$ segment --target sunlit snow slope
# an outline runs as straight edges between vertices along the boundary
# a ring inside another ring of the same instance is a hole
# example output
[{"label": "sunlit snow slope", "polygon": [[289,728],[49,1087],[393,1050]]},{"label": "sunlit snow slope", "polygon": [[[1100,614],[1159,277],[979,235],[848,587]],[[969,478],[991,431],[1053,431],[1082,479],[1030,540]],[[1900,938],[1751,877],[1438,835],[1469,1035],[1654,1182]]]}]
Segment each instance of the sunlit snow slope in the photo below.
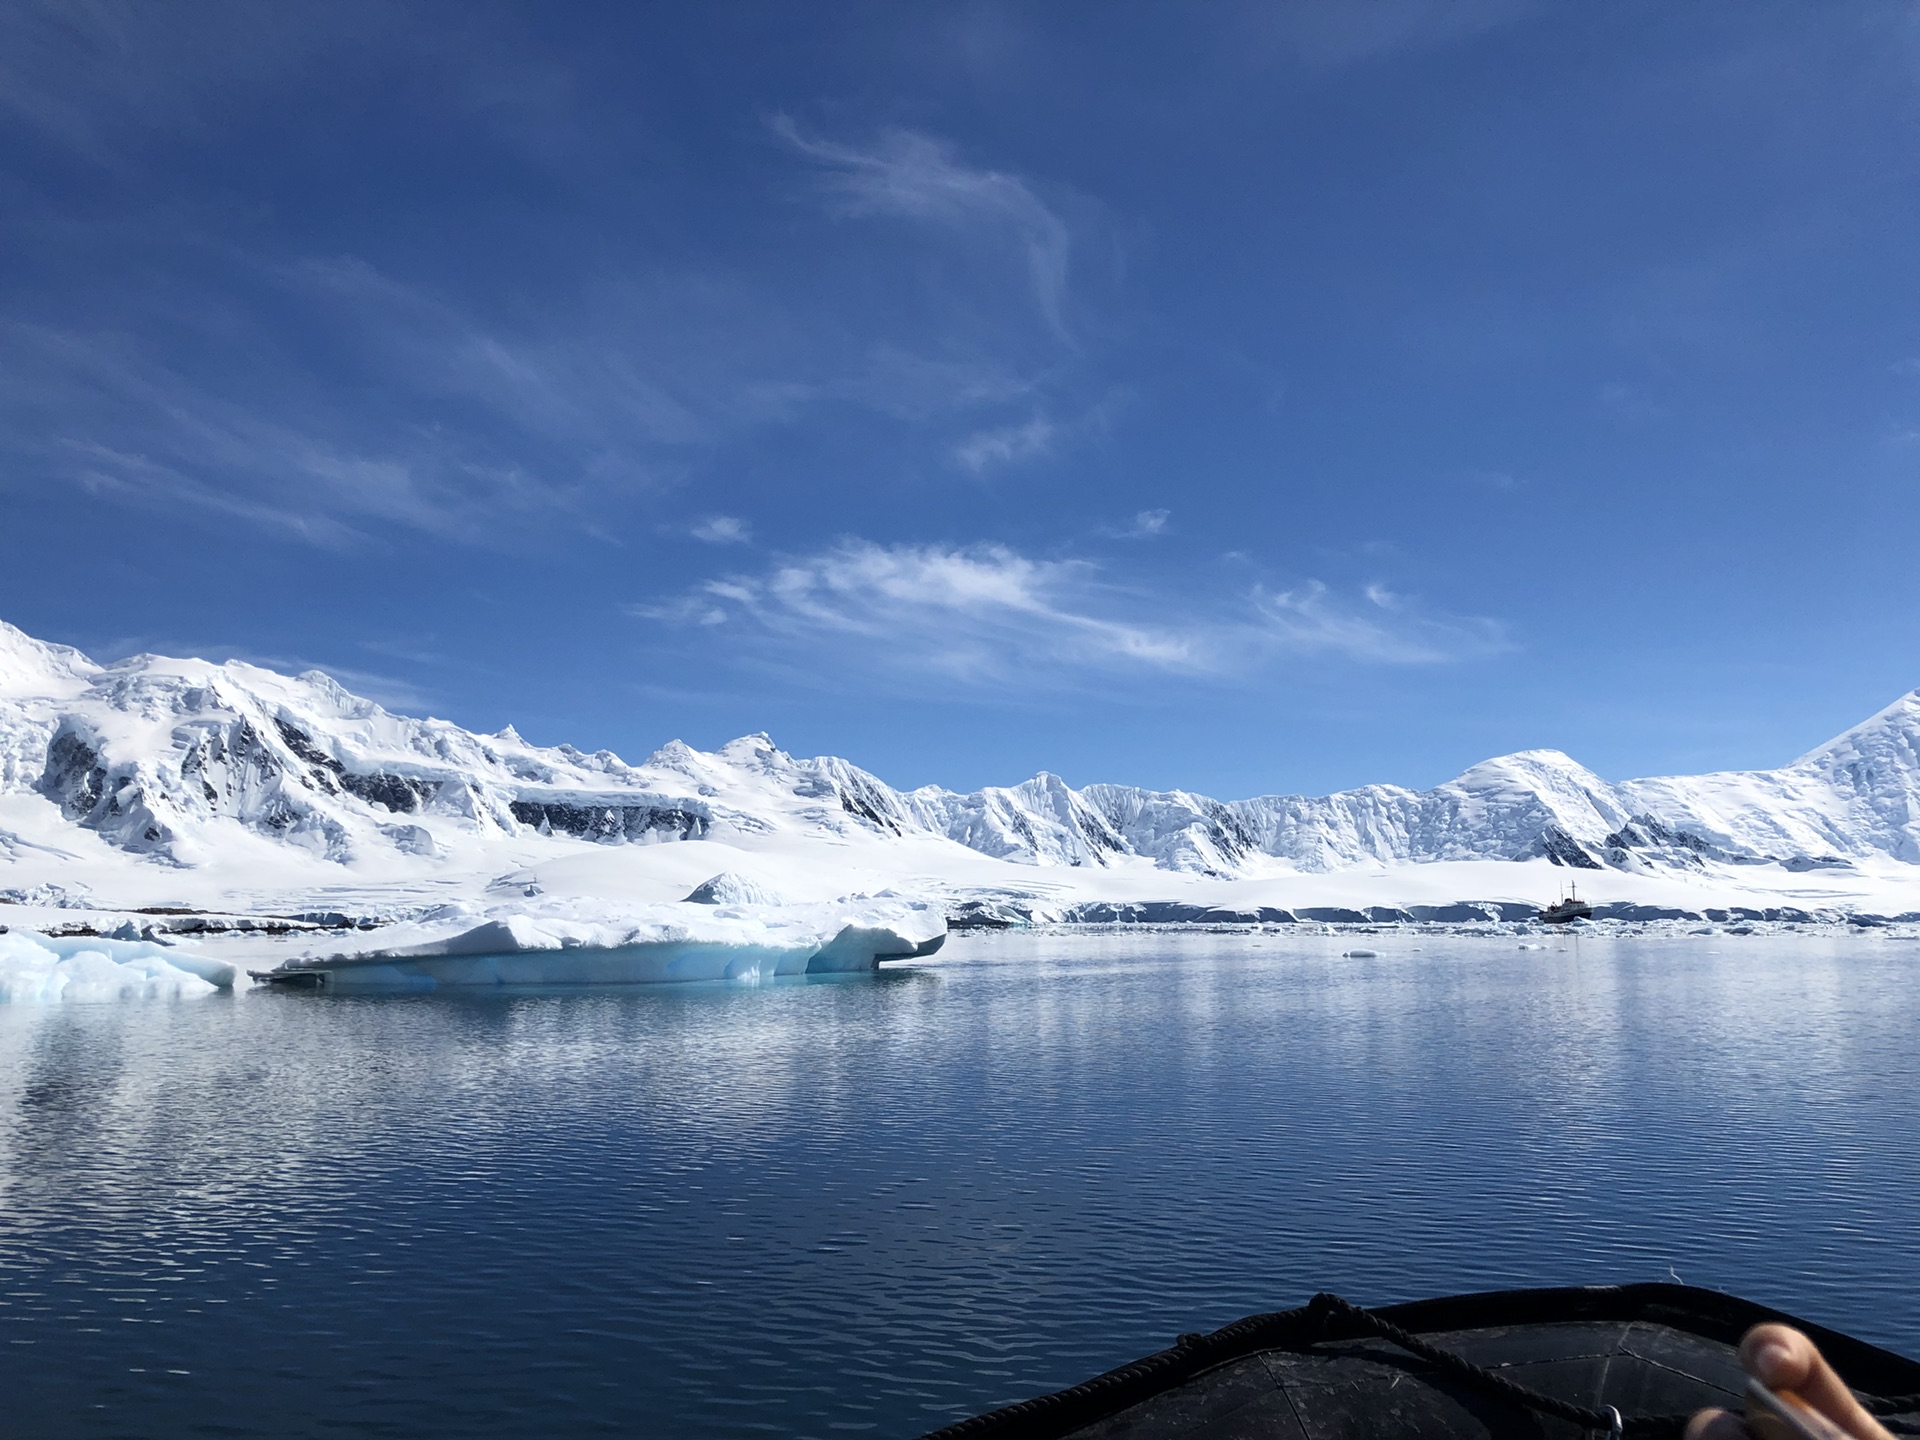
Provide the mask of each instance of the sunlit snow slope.
[{"label": "sunlit snow slope", "polygon": [[[965,794],[932,787],[902,793],[840,758],[794,759],[757,734],[704,754],[675,740],[635,765],[609,753],[530,745],[510,729],[480,736],[445,721],[393,715],[314,671],[292,678],[250,665],[138,656],[106,666],[0,623],[0,890],[74,882],[117,904],[155,893],[153,877],[215,871],[265,890],[339,873],[343,887],[386,876],[451,877],[534,866],[595,848],[701,844],[763,855],[762,875],[852,865],[926,882],[990,888],[1020,867],[1068,867],[1082,871],[1076,894],[1101,894],[1098,872],[1133,878],[1112,893],[1138,896],[1141,871],[1179,878],[1258,879],[1452,862],[1524,861],[1650,877],[1769,871],[1784,876],[1920,865],[1920,691],[1906,696],[1854,729],[1780,770],[1608,783],[1557,751],[1529,751],[1488,761],[1429,791],[1375,785],[1324,797],[1271,796],[1234,802],[1106,784],[1075,790],[1053,775]],[[687,873],[722,870],[705,857]]]}]

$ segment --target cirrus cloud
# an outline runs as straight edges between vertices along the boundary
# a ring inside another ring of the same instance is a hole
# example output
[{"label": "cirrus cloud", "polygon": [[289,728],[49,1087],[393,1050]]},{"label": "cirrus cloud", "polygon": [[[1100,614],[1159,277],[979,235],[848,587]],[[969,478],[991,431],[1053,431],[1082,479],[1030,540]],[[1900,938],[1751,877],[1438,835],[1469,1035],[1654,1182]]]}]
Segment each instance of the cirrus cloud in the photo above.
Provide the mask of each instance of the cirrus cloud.
[{"label": "cirrus cloud", "polygon": [[1511,648],[1497,621],[1433,614],[1377,584],[1347,596],[1316,580],[1279,590],[1263,587],[1217,597],[1175,596],[1115,584],[1091,560],[1035,558],[1000,543],[963,546],[892,544],[850,538],[811,555],[785,557],[761,572],[718,576],[677,597],[628,607],[639,618],[702,628],[748,650],[773,644],[788,659],[803,649],[827,668],[926,670],[983,686],[1012,685],[1054,688],[1103,674],[1164,675],[1214,679],[1253,678],[1277,661],[1310,657],[1374,665],[1424,665],[1471,659]]},{"label": "cirrus cloud", "polygon": [[958,159],[955,146],[934,137],[900,128],[886,132],[869,148],[807,136],[789,116],[779,114],[770,124],[784,142],[821,167],[829,188],[849,216],[893,215],[953,229],[1010,233],[1024,255],[1034,302],[1048,325],[1058,336],[1065,337],[1064,307],[1071,242],[1069,227],[1024,180],[1006,172],[967,166]]},{"label": "cirrus cloud", "polygon": [[751,528],[748,522],[740,518],[726,515],[715,515],[706,518],[693,525],[690,532],[694,538],[710,544],[720,545],[749,543],[751,539]]},{"label": "cirrus cloud", "polygon": [[993,468],[1045,455],[1051,450],[1057,427],[1044,416],[1037,414],[1025,423],[976,432],[955,448],[954,459],[977,476]]}]

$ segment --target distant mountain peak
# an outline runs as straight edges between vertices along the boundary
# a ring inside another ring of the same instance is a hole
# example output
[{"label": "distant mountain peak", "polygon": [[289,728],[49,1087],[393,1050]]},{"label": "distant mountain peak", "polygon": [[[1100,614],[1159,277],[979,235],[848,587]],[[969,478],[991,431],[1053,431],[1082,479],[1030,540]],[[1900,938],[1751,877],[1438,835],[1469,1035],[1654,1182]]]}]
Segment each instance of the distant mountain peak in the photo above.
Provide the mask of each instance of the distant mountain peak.
[{"label": "distant mountain peak", "polygon": [[1883,709],[1796,760],[1790,768],[1815,767],[1830,763],[1837,758],[1869,752],[1903,754],[1910,763],[1920,763],[1920,688],[1900,697]]},{"label": "distant mountain peak", "polygon": [[31,696],[70,692],[82,687],[102,668],[76,648],[38,640],[5,621],[0,621],[0,696]]},{"label": "distant mountain peak", "polygon": [[477,838],[611,845],[716,839],[751,848],[778,840],[948,844],[1021,865],[1096,868],[1130,864],[1227,877],[1438,861],[1543,859],[1577,868],[1653,871],[1774,864],[1809,870],[1878,856],[1920,864],[1920,689],[1781,770],[1608,783],[1559,750],[1537,749],[1491,758],[1424,792],[1381,784],[1319,797],[1272,795],[1237,801],[1104,783],[1075,789],[1053,772],[964,794],[929,786],[903,793],[842,758],[794,759],[762,731],[738,737],[709,754],[673,739],[635,766],[609,752],[529,745],[511,725],[487,737],[440,720],[394,715],[315,670],[292,678],[255,665],[136,656],[103,668],[73,648],[45,644],[0,621],[0,791],[39,799],[52,829],[77,827],[124,851],[174,865],[197,865],[232,849],[238,836],[331,861],[431,868]]}]

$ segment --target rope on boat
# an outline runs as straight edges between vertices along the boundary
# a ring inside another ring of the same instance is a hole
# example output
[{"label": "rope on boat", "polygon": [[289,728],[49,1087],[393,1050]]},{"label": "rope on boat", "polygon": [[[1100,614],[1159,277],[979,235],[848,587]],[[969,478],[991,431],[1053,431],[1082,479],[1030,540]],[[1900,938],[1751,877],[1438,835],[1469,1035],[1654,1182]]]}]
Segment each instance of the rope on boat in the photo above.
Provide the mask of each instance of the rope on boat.
[{"label": "rope on boat", "polygon": [[1897,1435],[1920,1435],[1920,1421],[1893,1419],[1897,1415],[1920,1414],[1920,1393],[1890,1397],[1875,1397],[1856,1393],[1856,1399],[1890,1431]]},{"label": "rope on boat", "polygon": [[1337,1315],[1419,1357],[1468,1386],[1533,1411],[1576,1424],[1586,1431],[1613,1434],[1657,1435],[1681,1432],[1691,1414],[1622,1417],[1617,1408],[1584,1406],[1541,1393],[1432,1344],[1376,1314],[1326,1291],[1313,1296],[1307,1309],[1323,1329],[1329,1317]]},{"label": "rope on boat", "polygon": [[[1209,1334],[1180,1335],[1175,1346],[1070,1388],[994,1410],[934,1431],[922,1440],[970,1440],[987,1435],[1062,1434],[1061,1422],[1075,1430],[1219,1364],[1273,1347],[1273,1342],[1304,1319],[1313,1332],[1346,1329],[1369,1333],[1417,1356],[1466,1386],[1519,1407],[1565,1421],[1600,1435],[1650,1437],[1679,1436],[1692,1413],[1623,1416],[1614,1406],[1589,1407],[1544,1394],[1428,1342],[1379,1315],[1328,1292],[1320,1292],[1301,1310],[1256,1315]],[[1863,1405],[1878,1417],[1920,1412],[1920,1394],[1889,1397],[1859,1396]],[[1920,1434],[1920,1424],[1895,1420],[1886,1423],[1895,1434]],[[1051,1421],[1044,1431],[1032,1428]]]},{"label": "rope on boat", "polygon": [[[1586,1407],[1545,1395],[1427,1342],[1382,1317],[1330,1293],[1322,1292],[1312,1298],[1307,1309],[1324,1325],[1326,1315],[1337,1314],[1425,1360],[1471,1386],[1539,1412],[1577,1424],[1590,1431],[1652,1435],[1682,1431],[1691,1412],[1675,1415],[1622,1417],[1616,1407]],[[1885,1397],[1857,1395],[1864,1408],[1880,1418],[1920,1411],[1920,1394]],[[1896,1423],[1887,1427],[1898,1434],[1920,1434],[1920,1424]]]}]

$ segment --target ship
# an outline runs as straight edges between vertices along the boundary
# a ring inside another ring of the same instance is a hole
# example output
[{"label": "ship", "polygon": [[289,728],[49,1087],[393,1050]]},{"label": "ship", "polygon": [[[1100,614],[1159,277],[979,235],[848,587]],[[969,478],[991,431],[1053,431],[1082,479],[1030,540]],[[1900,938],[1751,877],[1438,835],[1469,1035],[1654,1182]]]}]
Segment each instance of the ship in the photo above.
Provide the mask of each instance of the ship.
[{"label": "ship", "polygon": [[1549,924],[1565,924],[1577,919],[1592,919],[1594,912],[1592,904],[1579,900],[1576,884],[1570,888],[1570,893],[1537,913],[1537,920]]}]

